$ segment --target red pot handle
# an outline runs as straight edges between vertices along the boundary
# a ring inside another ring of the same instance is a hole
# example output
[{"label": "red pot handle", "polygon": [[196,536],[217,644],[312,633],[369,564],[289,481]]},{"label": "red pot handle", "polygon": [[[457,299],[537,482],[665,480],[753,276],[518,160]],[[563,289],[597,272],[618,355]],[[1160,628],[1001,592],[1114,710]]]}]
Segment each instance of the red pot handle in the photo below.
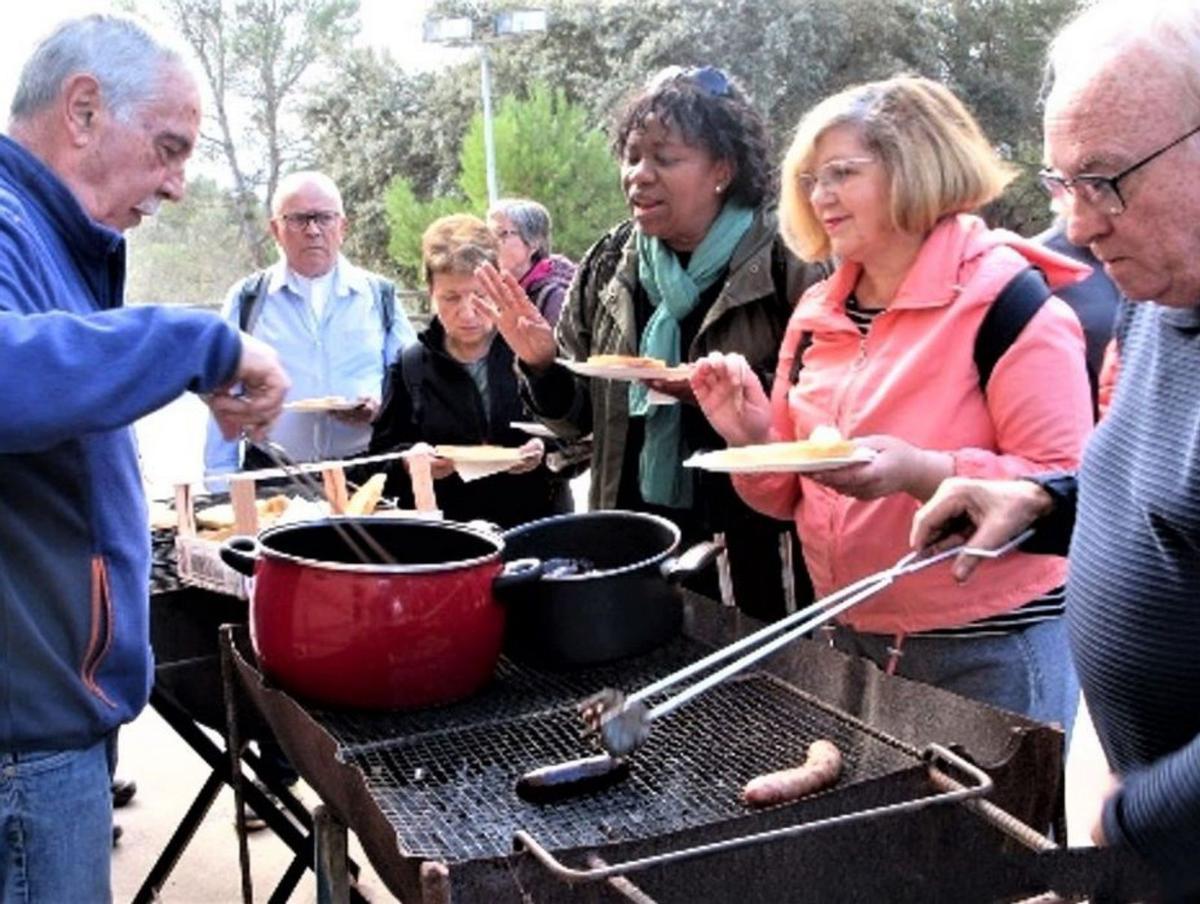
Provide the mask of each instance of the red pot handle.
[{"label": "red pot handle", "polygon": [[502,571],[493,580],[492,586],[493,594],[500,598],[507,591],[540,580],[543,572],[543,564],[541,560],[536,558],[522,558],[505,563]]},{"label": "red pot handle", "polygon": [[227,539],[220,548],[219,553],[221,560],[228,566],[239,573],[248,577],[253,577],[256,564],[262,547],[257,538],[250,536],[235,536]]}]

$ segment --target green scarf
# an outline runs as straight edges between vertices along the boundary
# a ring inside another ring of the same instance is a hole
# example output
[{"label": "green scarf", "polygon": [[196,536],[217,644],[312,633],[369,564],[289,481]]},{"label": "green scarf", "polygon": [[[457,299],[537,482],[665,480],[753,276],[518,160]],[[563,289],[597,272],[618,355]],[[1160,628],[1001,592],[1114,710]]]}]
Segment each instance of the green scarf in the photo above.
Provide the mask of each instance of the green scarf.
[{"label": "green scarf", "polygon": [[[669,365],[679,364],[682,356],[680,322],[692,312],[704,291],[709,288],[726,269],[736,247],[751,226],[755,211],[731,203],[726,204],[691,257],[685,271],[674,252],[658,239],[636,230],[639,280],[655,309],[641,336],[640,355],[662,359]],[[685,509],[692,505],[692,478],[684,473],[680,405],[648,405],[648,388],[640,381],[630,384],[629,408],[631,416],[645,417],[645,434],[639,461],[639,486],[643,501]]]}]

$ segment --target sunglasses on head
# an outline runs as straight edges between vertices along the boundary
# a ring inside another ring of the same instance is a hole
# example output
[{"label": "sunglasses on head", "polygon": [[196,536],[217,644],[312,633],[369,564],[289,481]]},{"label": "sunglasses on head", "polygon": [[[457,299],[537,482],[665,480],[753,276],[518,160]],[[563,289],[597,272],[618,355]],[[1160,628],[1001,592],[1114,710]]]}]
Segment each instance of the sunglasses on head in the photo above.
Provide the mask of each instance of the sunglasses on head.
[{"label": "sunglasses on head", "polygon": [[681,80],[689,82],[710,96],[725,97],[731,93],[731,85],[727,75],[720,69],[712,66],[692,67],[668,66],[657,73],[649,80],[648,88],[656,89],[670,82]]}]

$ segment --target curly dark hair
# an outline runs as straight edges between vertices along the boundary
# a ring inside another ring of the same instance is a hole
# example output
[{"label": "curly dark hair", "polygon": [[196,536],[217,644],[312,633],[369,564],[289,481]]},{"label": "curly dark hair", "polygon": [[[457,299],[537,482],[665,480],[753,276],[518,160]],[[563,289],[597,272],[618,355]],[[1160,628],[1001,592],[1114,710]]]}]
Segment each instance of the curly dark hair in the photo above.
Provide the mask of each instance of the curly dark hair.
[{"label": "curly dark hair", "polygon": [[630,132],[643,127],[647,118],[653,115],[662,122],[677,127],[687,145],[706,149],[715,159],[731,161],[734,173],[726,195],[744,206],[758,207],[774,189],[774,173],[770,163],[770,141],[765,121],[733,79],[710,66],[700,69],[665,70],[629,98],[615,120],[612,147],[617,159],[622,159]]}]

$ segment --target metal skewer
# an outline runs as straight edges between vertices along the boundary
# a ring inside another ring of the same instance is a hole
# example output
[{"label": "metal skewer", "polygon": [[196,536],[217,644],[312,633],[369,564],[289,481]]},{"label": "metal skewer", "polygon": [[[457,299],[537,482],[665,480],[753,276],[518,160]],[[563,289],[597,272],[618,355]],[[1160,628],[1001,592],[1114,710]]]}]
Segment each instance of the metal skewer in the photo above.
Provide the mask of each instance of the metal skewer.
[{"label": "metal skewer", "polygon": [[[359,561],[366,564],[381,564],[396,565],[396,560],[370,534],[362,525],[355,521],[340,522],[337,517],[332,517],[329,523]],[[309,474],[299,467],[282,446],[270,440],[264,440],[251,443],[269,457],[278,468],[302,491],[318,497],[325,495],[323,487]],[[353,531],[376,558],[371,558],[351,536],[347,528]]]},{"label": "metal skewer", "polygon": [[[582,702],[579,709],[589,726],[599,731],[603,747],[614,756],[626,756],[647,739],[653,721],[674,711],[696,697],[889,586],[898,578],[962,554],[996,559],[1025,542],[1034,531],[1027,530],[1002,546],[991,551],[960,545],[929,555],[917,551],[907,554],[888,569],[863,578],[807,607],[651,684],[627,697],[618,690],[607,689]],[[748,648],[749,652],[652,708],[645,703],[648,698],[711,668]]]}]

